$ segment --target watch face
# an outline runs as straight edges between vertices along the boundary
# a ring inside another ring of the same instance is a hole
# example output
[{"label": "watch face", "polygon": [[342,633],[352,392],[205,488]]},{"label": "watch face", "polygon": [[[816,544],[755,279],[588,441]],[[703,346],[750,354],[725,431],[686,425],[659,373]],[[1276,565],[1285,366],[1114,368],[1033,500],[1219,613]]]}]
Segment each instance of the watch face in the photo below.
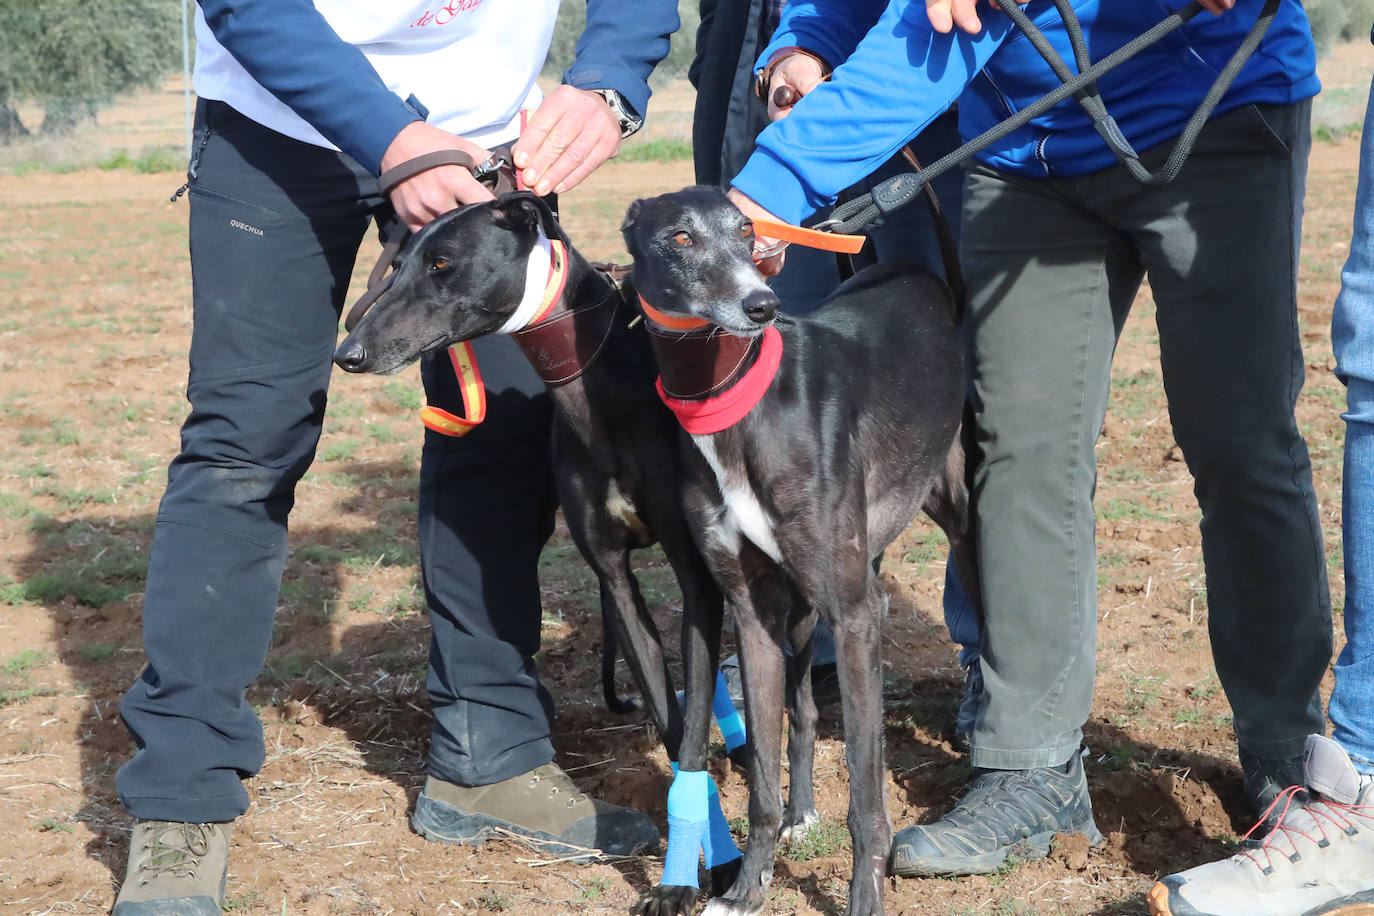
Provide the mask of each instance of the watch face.
[{"label": "watch face", "polygon": [[618,120],[621,131],[622,138],[628,137],[639,129],[642,125],[642,120],[631,113],[622,96],[614,90],[597,90],[603,97]]}]

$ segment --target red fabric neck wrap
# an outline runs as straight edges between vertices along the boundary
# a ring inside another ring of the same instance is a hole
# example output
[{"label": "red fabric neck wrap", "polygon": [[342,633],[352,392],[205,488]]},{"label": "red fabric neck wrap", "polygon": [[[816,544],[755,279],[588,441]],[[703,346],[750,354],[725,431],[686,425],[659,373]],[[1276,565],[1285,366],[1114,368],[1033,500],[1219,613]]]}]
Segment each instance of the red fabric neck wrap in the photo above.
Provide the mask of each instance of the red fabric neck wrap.
[{"label": "red fabric neck wrap", "polygon": [[[780,332],[771,325],[762,334],[754,363],[718,394],[702,398],[678,398],[667,393],[661,377],[655,383],[661,399],[674,413],[685,430],[694,435],[713,434],[729,428],[739,422],[761,399],[771,384],[779,367],[783,350]],[[672,338],[655,335],[655,348],[670,346]]]}]

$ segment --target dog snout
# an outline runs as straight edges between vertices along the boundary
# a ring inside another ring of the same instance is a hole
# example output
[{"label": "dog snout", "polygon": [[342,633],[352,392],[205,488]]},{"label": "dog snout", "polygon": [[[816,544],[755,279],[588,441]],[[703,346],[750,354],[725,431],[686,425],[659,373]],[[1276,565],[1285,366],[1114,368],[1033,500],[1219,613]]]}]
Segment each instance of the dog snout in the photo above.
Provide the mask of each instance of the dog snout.
[{"label": "dog snout", "polygon": [[368,358],[367,350],[361,343],[355,340],[345,340],[336,351],[333,362],[346,371],[354,373],[364,371]]},{"label": "dog snout", "polygon": [[748,318],[758,324],[766,324],[773,320],[779,307],[780,303],[776,295],[769,289],[753,291],[745,297],[743,304],[743,311]]}]

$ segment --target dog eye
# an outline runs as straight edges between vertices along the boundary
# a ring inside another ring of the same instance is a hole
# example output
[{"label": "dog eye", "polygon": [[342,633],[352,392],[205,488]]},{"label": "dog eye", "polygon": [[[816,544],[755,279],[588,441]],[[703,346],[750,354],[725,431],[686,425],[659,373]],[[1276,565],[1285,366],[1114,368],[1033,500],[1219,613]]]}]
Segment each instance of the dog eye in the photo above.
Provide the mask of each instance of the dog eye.
[{"label": "dog eye", "polygon": [[689,232],[683,231],[678,231],[672,236],[673,240],[677,245],[685,247],[693,244],[693,239]]},{"label": "dog eye", "polygon": [[742,238],[751,238],[755,236],[754,228],[751,222],[746,222],[740,225],[739,236]]},{"label": "dog eye", "polygon": [[430,262],[429,271],[434,272],[445,270],[451,266],[451,260],[444,257],[436,257]]}]

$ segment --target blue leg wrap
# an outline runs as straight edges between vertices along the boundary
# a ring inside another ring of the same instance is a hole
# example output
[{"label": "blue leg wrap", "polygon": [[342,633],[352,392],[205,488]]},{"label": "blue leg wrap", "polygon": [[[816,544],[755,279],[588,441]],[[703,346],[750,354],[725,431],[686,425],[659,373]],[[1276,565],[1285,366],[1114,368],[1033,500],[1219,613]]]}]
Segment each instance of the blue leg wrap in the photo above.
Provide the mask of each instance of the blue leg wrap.
[{"label": "blue leg wrap", "polygon": [[728,688],[723,674],[718,670],[713,701],[713,710],[728,753],[745,744],[747,738],[745,725],[730,698]]},{"label": "blue leg wrap", "polygon": [[709,831],[709,797],[714,786],[706,771],[679,771],[674,763],[675,777],[668,794],[668,821],[669,833],[663,877],[660,883],[665,885],[699,887],[698,876],[699,855]]},{"label": "blue leg wrap", "polygon": [[708,780],[709,805],[708,830],[702,842],[706,868],[712,868],[733,861],[742,855],[735,843],[721,805],[719,795],[713,780]]}]

